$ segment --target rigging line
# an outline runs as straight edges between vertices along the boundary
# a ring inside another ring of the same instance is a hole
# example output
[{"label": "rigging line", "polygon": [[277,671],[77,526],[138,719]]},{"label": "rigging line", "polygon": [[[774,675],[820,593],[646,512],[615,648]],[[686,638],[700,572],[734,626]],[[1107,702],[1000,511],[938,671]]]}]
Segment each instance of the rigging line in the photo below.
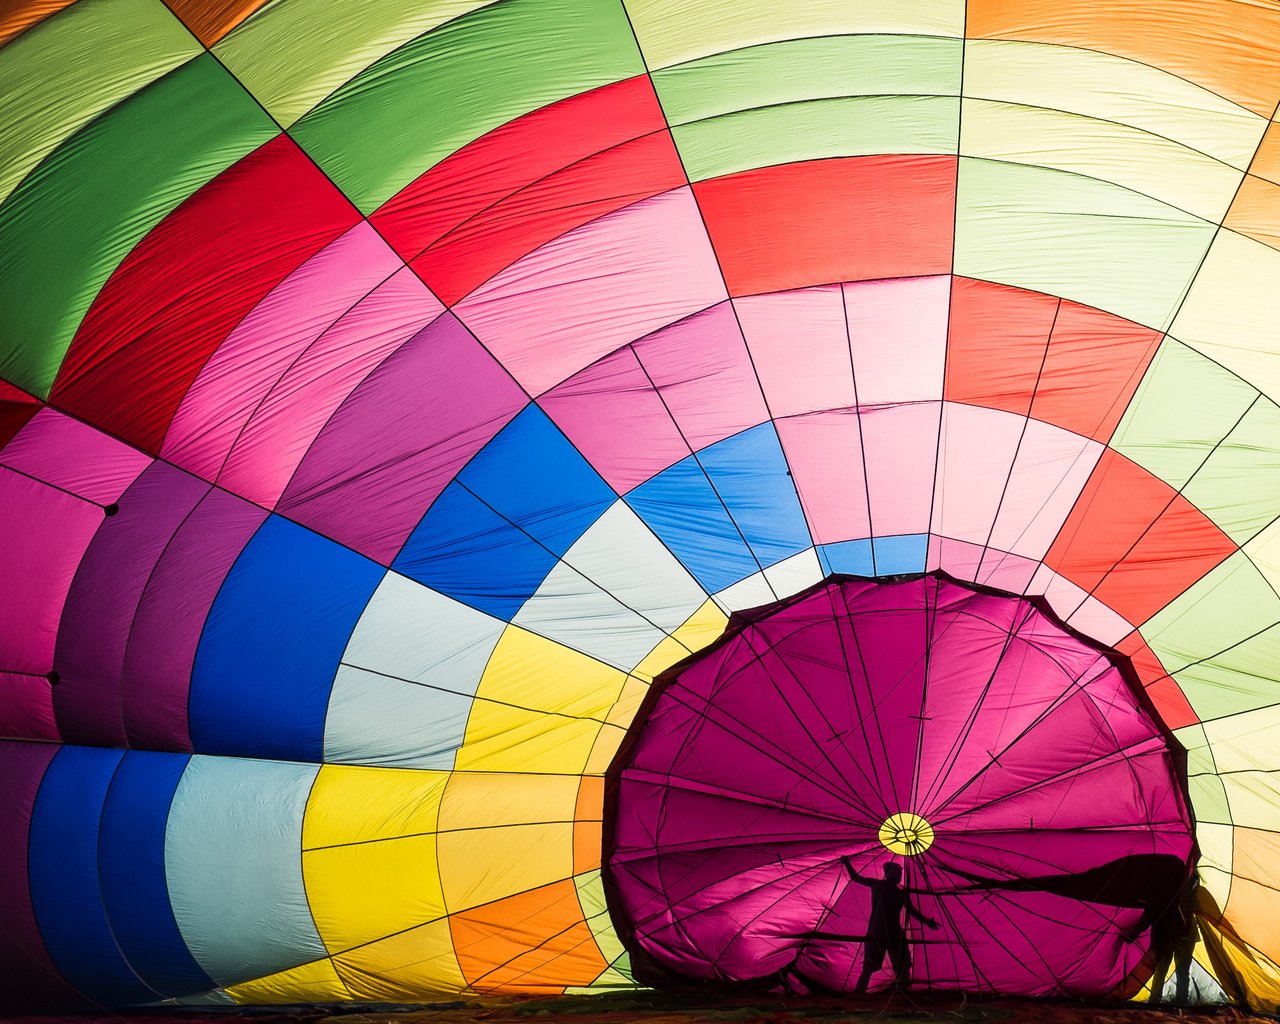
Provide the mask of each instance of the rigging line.
[{"label": "rigging line", "polygon": [[[998,655],[994,661],[989,675],[966,717],[964,724],[955,734],[950,746],[926,791],[919,801],[922,806],[927,805],[958,760],[970,735],[980,716],[986,701],[1008,655],[1015,635],[1020,632],[1030,619],[1034,609],[1029,603],[1014,608]],[[995,735],[1001,735],[1008,711],[1006,704],[1005,717]],[[1020,679],[1021,671],[1021,665],[1015,673],[1015,680]],[[1023,662],[1027,655],[1023,651]]]},{"label": "rigging line", "polygon": [[[680,683],[677,679],[663,692],[698,717],[699,726],[710,725],[723,731],[776,763],[789,773],[811,782],[839,803],[863,809],[870,817],[877,813],[856,790],[844,791],[833,787],[825,777],[817,774],[818,766],[805,763],[796,756],[795,752],[777,744],[717,704],[713,693],[705,697]],[[741,731],[736,731],[728,725],[711,717],[712,710],[725,718]],[[695,747],[696,734],[691,734],[686,746]],[[691,698],[683,698],[677,693],[678,688],[688,693]],[[753,742],[747,737],[753,737],[760,742]],[[773,750],[779,751],[780,755],[772,754]]]},{"label": "rigging line", "polygon": [[[990,755],[993,762],[1002,757],[1044,720],[1086,688],[1104,676],[1108,670],[1114,668],[1110,661],[1100,655],[1100,660],[1090,663],[1076,678],[1072,680],[1007,743],[998,751],[991,751]],[[938,802],[941,806],[947,805],[975,781],[976,776]],[[1096,669],[1096,674],[1090,675]]]},{"label": "rigging line", "polygon": [[[836,609],[837,596],[848,612],[842,588],[838,585],[826,587],[826,594],[831,609],[832,621],[840,646],[849,685],[847,696],[851,722],[856,721],[859,725],[858,731],[862,736],[873,778],[872,783],[878,791],[884,787],[879,775],[876,756],[871,751],[870,738],[862,711],[860,699],[847,647]],[[862,678],[868,681],[865,664],[862,667]],[[885,752],[886,771],[888,766],[887,751]],[[881,746],[885,746],[882,735]]]},{"label": "rigging line", "polygon": [[[1079,612],[1090,597],[1094,597],[1109,576],[1119,568],[1180,497],[1186,498],[1183,493],[1222,445],[1224,444],[1263,397],[1260,392],[1256,392],[1254,398],[1233,424],[1226,434],[1213,445],[1185,482],[1176,490],[1153,520],[1145,527],[1119,558],[1115,559],[1088,591],[1071,613],[1062,617],[1065,622]],[[1214,525],[1221,533],[1221,528]],[[1070,549],[1071,541],[1066,548]],[[1120,458],[1127,458],[1121,454]]]},{"label": "rigging line", "polygon": [[994,534],[1021,450],[1027,432],[1055,330],[1062,307],[1063,300],[1059,297],[1046,335],[1043,352],[1029,398],[1016,445],[1011,459],[986,538],[983,544],[974,580],[980,580],[983,562],[990,547]]},{"label": "rigging line", "polygon": [[[951,949],[953,966],[958,968],[956,946],[963,952],[979,981],[987,986],[990,991],[999,992],[1000,988],[992,983],[980,966],[967,941],[968,931],[961,927],[953,911],[953,902],[943,898],[944,893],[934,890],[930,884],[926,863],[932,863],[936,854],[927,851],[913,860],[920,861],[916,866],[926,884],[930,886],[930,894],[934,900],[937,911],[944,919],[957,940]],[[981,921],[973,910],[969,909],[964,901],[954,901],[955,911],[964,910],[999,945],[999,941]],[[939,863],[935,866],[941,871],[945,871],[945,867]]]}]

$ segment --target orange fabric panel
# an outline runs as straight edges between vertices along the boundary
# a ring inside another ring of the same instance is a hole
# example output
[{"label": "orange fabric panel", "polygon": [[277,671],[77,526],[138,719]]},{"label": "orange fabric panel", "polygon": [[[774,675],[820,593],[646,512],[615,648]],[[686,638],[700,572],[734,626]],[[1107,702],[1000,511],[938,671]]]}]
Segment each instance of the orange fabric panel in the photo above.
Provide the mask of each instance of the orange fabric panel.
[{"label": "orange fabric panel", "polygon": [[182,20],[205,47],[210,47],[270,0],[166,0],[173,13]]},{"label": "orange fabric panel", "polygon": [[1148,696],[1166,727],[1172,730],[1197,723],[1199,719],[1176,681],[1169,676],[1159,658],[1149,647],[1139,632],[1135,630],[1116,645],[1116,650],[1128,657],[1139,677]]},{"label": "orange fabric panel", "polygon": [[968,0],[966,34],[972,38],[998,38],[1062,44],[1111,53],[1167,70],[1270,118],[1280,96],[1280,5],[1239,0],[1121,0],[1103,5],[1094,0]]},{"label": "orange fabric panel", "polygon": [[1059,300],[1048,295],[999,284],[959,277],[953,278],[944,393],[947,400],[997,409],[1026,416]]},{"label": "orange fabric panel", "polygon": [[607,967],[581,911],[574,881],[567,879],[454,915],[449,920],[459,965],[469,985],[479,993],[498,989],[541,993],[560,992],[568,985],[586,985],[595,980]]},{"label": "orange fabric panel", "polygon": [[1058,313],[1031,412],[1032,417],[1060,426],[1096,440],[1105,441],[1111,437],[1162,339],[1161,333],[1106,312],[1064,300]]},{"label": "orange fabric panel", "polygon": [[1276,249],[1280,249],[1280,185],[1264,179],[1250,175],[1245,177],[1224,220],[1224,226]]},{"label": "orange fabric panel", "polygon": [[1269,124],[1252,161],[1249,167],[1249,173],[1280,185],[1280,122],[1273,121]]},{"label": "orange fabric panel", "polygon": [[759,168],[695,183],[693,187],[731,295],[748,295],[828,283],[948,273],[951,268],[957,158],[953,156],[874,156],[827,159]]},{"label": "orange fabric panel", "polygon": [[1247,936],[1250,944],[1263,950],[1280,949],[1280,891],[1265,882],[1273,876],[1274,866],[1280,859],[1280,835],[1265,830],[1236,826],[1233,838],[1233,881],[1223,916],[1237,932]]},{"label": "orange fabric panel", "polygon": [[0,0],[0,46],[4,45],[45,19],[70,5],[75,0]]},{"label": "orange fabric panel", "polygon": [[1090,593],[1135,625],[1139,625],[1237,549],[1223,532],[1173,488],[1123,456],[1107,448],[1043,562]]},{"label": "orange fabric panel", "polygon": [[580,784],[576,803],[574,833],[574,874],[598,869],[601,865],[603,839],[602,832],[604,778],[596,776],[584,776]]}]

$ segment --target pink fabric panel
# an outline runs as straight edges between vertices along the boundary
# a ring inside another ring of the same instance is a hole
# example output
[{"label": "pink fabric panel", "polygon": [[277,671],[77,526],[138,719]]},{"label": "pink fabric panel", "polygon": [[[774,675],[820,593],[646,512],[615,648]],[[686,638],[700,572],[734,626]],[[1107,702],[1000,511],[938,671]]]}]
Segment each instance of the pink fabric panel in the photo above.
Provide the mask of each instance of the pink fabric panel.
[{"label": "pink fabric panel", "polygon": [[102,505],[113,503],[152,461],[151,457],[94,428],[47,407],[34,416],[0,454],[0,464]]},{"label": "pink fabric panel", "polygon": [[43,675],[52,669],[58,627],[70,585],[85,551],[104,518],[101,507],[0,467],[0,506],[5,509],[4,527],[0,531],[0,571],[0,598],[0,670]]},{"label": "pink fabric panel", "polygon": [[738,298],[733,302],[772,414],[776,418],[826,410],[848,408],[856,405],[851,358],[839,285]]},{"label": "pink fabric panel", "polygon": [[301,266],[266,296],[215,351],[184,397],[166,434],[161,453],[164,458],[208,480],[214,480],[244,426],[265,397],[299,355],[375,287],[403,264],[367,222],[360,222]]},{"label": "pink fabric panel", "polygon": [[873,532],[876,537],[928,533],[939,430],[940,402],[924,403],[863,409],[860,414],[868,476]]},{"label": "pink fabric panel", "polygon": [[992,538],[993,546],[1039,560],[1046,554],[1077,501],[1104,449],[1102,444],[1051,424],[1034,419],[1027,421],[1027,428]]},{"label": "pink fabric panel", "polygon": [[942,398],[950,295],[950,276],[931,277],[845,284],[843,288],[859,405],[865,406],[895,402],[936,400]]},{"label": "pink fabric panel", "polygon": [[653,381],[684,436],[696,451],[770,419],[732,304],[726,302],[692,316],[633,344],[640,362]]},{"label": "pink fabric panel", "polygon": [[723,280],[690,189],[686,186],[636,204],[560,236],[502,271],[456,306],[456,313],[531,395],[539,395],[606,354],[661,327],[727,298]]},{"label": "pink fabric panel", "polygon": [[302,352],[265,397],[234,444],[218,482],[220,486],[268,508],[274,508],[297,467],[326,422],[349,394],[388,356],[438,316],[444,306],[411,271],[405,267],[376,289]]},{"label": "pink fabric panel", "polygon": [[1104,645],[1113,646],[1134,630],[1134,626],[1098,599],[1090,596],[1079,586],[1041,564],[1027,590],[1027,594],[1041,594],[1047,599],[1057,615],[1074,628]]},{"label": "pink fabric panel", "polygon": [[870,529],[859,429],[859,416],[851,409],[829,411],[777,420],[775,424],[815,544],[826,544],[868,537]]},{"label": "pink fabric panel", "polygon": [[988,409],[945,403],[943,409],[943,419],[938,463],[938,476],[933,502],[933,533],[982,545],[987,543],[1002,502],[1003,491],[1018,449],[1024,419]]},{"label": "pink fabric panel", "polygon": [[539,404],[604,479],[622,495],[691,453],[630,345],[588,367],[540,397]]},{"label": "pink fabric panel", "polygon": [[997,588],[1015,594],[1023,593],[1040,564],[1035,560],[958,540],[934,535],[930,538],[928,564],[930,570],[940,569],[959,579]]}]

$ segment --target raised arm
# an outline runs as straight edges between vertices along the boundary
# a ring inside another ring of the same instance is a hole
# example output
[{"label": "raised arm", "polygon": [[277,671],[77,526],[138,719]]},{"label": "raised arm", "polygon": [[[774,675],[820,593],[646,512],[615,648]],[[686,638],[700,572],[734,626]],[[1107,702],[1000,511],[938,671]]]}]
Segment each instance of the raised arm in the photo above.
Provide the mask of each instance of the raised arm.
[{"label": "raised arm", "polygon": [[874,880],[868,879],[858,874],[854,869],[851,858],[846,855],[840,858],[843,865],[852,881],[865,886],[872,887],[877,883]]}]

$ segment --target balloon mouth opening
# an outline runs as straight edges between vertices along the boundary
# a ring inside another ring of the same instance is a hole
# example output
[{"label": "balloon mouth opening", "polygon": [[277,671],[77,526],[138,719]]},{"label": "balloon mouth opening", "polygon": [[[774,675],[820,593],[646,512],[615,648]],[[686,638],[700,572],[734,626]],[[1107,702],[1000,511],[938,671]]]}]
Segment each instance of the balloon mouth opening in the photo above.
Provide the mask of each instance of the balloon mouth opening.
[{"label": "balloon mouth opening", "polygon": [[[1064,625],[1044,600],[999,591],[935,573],[879,579],[835,575],[785,601],[735,614],[720,639],[658,676],[608,772],[602,864],[611,917],[639,980],[658,986],[712,985],[796,992],[856,992],[863,966],[876,970],[868,886],[902,884],[921,915],[904,921],[914,987],[1031,996],[1110,997],[1138,992],[1163,942],[1151,920],[1173,904],[1193,873],[1196,847],[1187,793],[1185,752],[1161,722],[1128,658]],[[1080,944],[1059,941],[1077,932]]]}]

